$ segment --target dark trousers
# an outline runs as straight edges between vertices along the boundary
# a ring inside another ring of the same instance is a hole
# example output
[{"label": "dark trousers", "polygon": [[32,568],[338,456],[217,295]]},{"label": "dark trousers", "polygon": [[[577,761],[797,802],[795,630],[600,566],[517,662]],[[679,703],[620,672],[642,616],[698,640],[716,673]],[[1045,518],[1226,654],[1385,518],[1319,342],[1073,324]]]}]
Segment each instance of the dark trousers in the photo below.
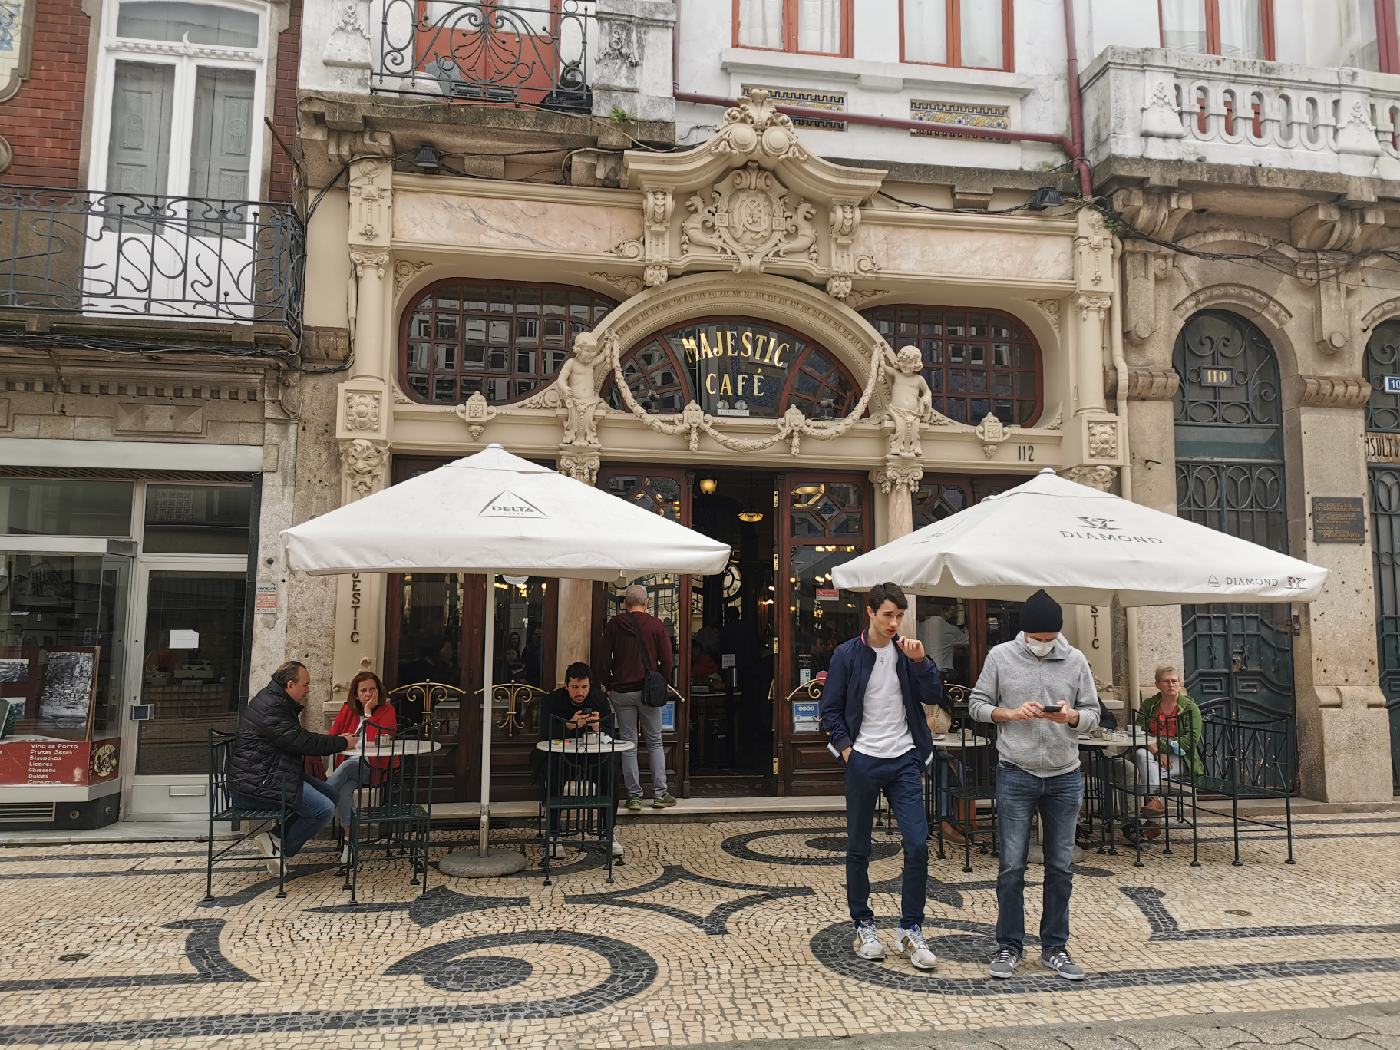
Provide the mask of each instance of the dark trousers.
[{"label": "dark trousers", "polygon": [[905,928],[923,924],[925,909],[928,872],[928,829],[923,790],[923,771],[916,749],[893,759],[871,758],[853,750],[845,770],[846,806],[848,844],[846,867],[848,904],[852,919],[858,923],[874,918],[869,903],[870,884],[868,871],[872,848],[872,837],[875,807],[882,791],[888,800],[900,832],[903,846],[903,863],[900,925]]},{"label": "dark trousers", "polygon": [[1002,762],[996,776],[997,817],[1000,840],[999,871],[997,881],[998,916],[995,935],[999,945],[1022,951],[1024,938],[1024,885],[1033,816],[1040,815],[1044,874],[1040,939],[1042,952],[1065,947],[1069,937],[1069,909],[1072,879],[1071,868],[1075,843],[1075,829],[1083,795],[1083,779],[1079,769],[1057,776],[1043,778]]}]

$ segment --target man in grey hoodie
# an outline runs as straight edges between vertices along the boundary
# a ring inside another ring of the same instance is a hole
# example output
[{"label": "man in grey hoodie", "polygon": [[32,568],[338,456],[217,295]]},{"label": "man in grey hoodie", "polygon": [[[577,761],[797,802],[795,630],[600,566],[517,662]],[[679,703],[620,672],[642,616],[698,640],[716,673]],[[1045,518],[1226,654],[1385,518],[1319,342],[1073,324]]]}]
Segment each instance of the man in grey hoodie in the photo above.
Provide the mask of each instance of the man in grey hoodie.
[{"label": "man in grey hoodie", "polygon": [[1067,948],[1075,828],[1083,794],[1077,736],[1099,725],[1100,706],[1088,661],[1061,636],[1063,609],[1042,589],[1028,599],[1021,612],[1021,634],[991,650],[968,702],[971,719],[998,724],[996,797],[1000,844],[996,937],[999,947],[988,972],[995,978],[1011,978],[1022,957],[1024,937],[1024,885],[1032,820],[1038,812],[1041,819],[1045,871],[1040,935],[1042,964],[1069,980],[1084,980],[1085,973],[1071,958]]}]

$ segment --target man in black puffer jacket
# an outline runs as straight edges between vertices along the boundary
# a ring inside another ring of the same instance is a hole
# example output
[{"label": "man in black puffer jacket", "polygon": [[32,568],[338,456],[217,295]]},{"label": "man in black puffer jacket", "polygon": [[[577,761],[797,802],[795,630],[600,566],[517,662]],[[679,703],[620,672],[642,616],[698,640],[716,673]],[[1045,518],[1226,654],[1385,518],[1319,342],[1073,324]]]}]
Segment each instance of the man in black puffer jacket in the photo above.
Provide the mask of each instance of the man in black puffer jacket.
[{"label": "man in black puffer jacket", "polygon": [[236,804],[256,808],[274,807],[284,800],[291,815],[279,834],[280,842],[267,832],[255,836],[253,842],[266,859],[269,873],[279,873],[278,849],[293,858],[307,841],[330,823],[335,811],[335,794],[324,782],[302,772],[304,755],[333,755],[359,746],[356,733],[333,736],[308,731],[298,719],[311,684],[308,669],[300,662],[288,661],[274,672],[271,682],[250,700],[240,716],[239,728],[229,767],[229,782]]}]

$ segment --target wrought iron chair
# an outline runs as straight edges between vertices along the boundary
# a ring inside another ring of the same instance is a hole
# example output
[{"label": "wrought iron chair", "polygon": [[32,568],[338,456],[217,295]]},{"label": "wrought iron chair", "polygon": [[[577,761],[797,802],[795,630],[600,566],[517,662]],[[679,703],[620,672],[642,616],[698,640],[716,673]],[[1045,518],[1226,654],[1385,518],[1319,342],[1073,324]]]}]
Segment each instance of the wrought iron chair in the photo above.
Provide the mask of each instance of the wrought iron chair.
[{"label": "wrought iron chair", "polygon": [[[284,827],[287,817],[285,799],[275,806],[247,807],[236,804],[228,780],[228,771],[237,734],[209,729],[208,831],[206,863],[206,892],[203,901],[214,901],[212,890],[214,865],[261,831]],[[215,823],[229,821],[234,832],[238,833],[243,822],[251,822],[252,826],[246,833],[240,834],[229,844],[215,853]],[[286,861],[279,850],[278,897],[285,898]],[[248,863],[245,857],[231,857],[229,861]]]},{"label": "wrought iron chair", "polygon": [[[504,714],[494,724],[509,736],[531,729],[527,715],[528,708],[546,694],[546,691],[528,683],[511,681],[493,684],[491,692],[492,711],[503,710]],[[472,695],[480,697],[485,689],[479,689]]]},{"label": "wrought iron chair", "polygon": [[395,709],[397,722],[400,727],[411,727],[430,717],[441,723],[452,712],[460,712],[461,706],[467,695],[464,690],[449,684],[432,681],[425,681],[399,686],[388,691],[388,699]]},{"label": "wrought iron chair", "polygon": [[540,832],[544,847],[544,886],[552,885],[550,870],[555,845],[569,845],[579,849],[600,848],[605,858],[608,884],[613,881],[613,843],[618,799],[616,790],[620,775],[618,767],[618,742],[608,735],[591,733],[573,735],[562,718],[551,718],[545,738],[539,744],[549,749],[543,755],[545,793],[540,810]]},{"label": "wrought iron chair", "polygon": [[[362,732],[358,757],[369,774],[361,778],[356,790],[349,831],[349,855],[345,887],[351,891],[351,903],[358,903],[358,876],[360,867],[377,850],[383,848],[385,862],[407,857],[411,870],[411,884],[420,885],[420,895],[428,889],[432,794],[431,790],[439,724],[429,717],[419,724],[392,733],[382,732],[373,742]],[[371,843],[368,834],[370,827],[379,829],[379,838]]]},{"label": "wrought iron chair", "polygon": [[939,859],[945,859],[944,821],[958,833],[964,853],[964,872],[972,872],[971,859],[973,849],[995,855],[997,851],[996,790],[997,749],[992,726],[975,725],[965,716],[958,721],[956,731],[947,735],[956,739],[957,748],[936,749],[934,766],[926,780],[926,806],[930,816],[930,831],[937,839]]}]

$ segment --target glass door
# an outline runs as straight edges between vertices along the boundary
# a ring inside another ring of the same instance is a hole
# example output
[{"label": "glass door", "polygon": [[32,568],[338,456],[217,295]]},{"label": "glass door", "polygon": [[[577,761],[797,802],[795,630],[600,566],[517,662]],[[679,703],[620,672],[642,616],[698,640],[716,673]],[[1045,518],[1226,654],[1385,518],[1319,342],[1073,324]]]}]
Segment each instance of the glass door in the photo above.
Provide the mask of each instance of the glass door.
[{"label": "glass door", "polygon": [[209,730],[233,731],[237,726],[240,706],[247,698],[248,673],[245,623],[248,594],[245,558],[150,560],[141,567],[137,606],[139,623],[131,679],[127,758],[130,765],[125,812],[134,818],[205,812]]},{"label": "glass door", "polygon": [[870,485],[866,478],[856,475],[793,475],[783,477],[779,501],[781,524],[778,607],[788,614],[779,616],[779,701],[775,709],[779,792],[786,794],[825,794],[842,792],[842,773],[826,750],[826,737],[810,714],[810,700],[804,692],[793,697],[793,691],[826,674],[835,647],[859,634],[865,624],[861,595],[837,589],[832,580],[832,569],[871,548]]}]

